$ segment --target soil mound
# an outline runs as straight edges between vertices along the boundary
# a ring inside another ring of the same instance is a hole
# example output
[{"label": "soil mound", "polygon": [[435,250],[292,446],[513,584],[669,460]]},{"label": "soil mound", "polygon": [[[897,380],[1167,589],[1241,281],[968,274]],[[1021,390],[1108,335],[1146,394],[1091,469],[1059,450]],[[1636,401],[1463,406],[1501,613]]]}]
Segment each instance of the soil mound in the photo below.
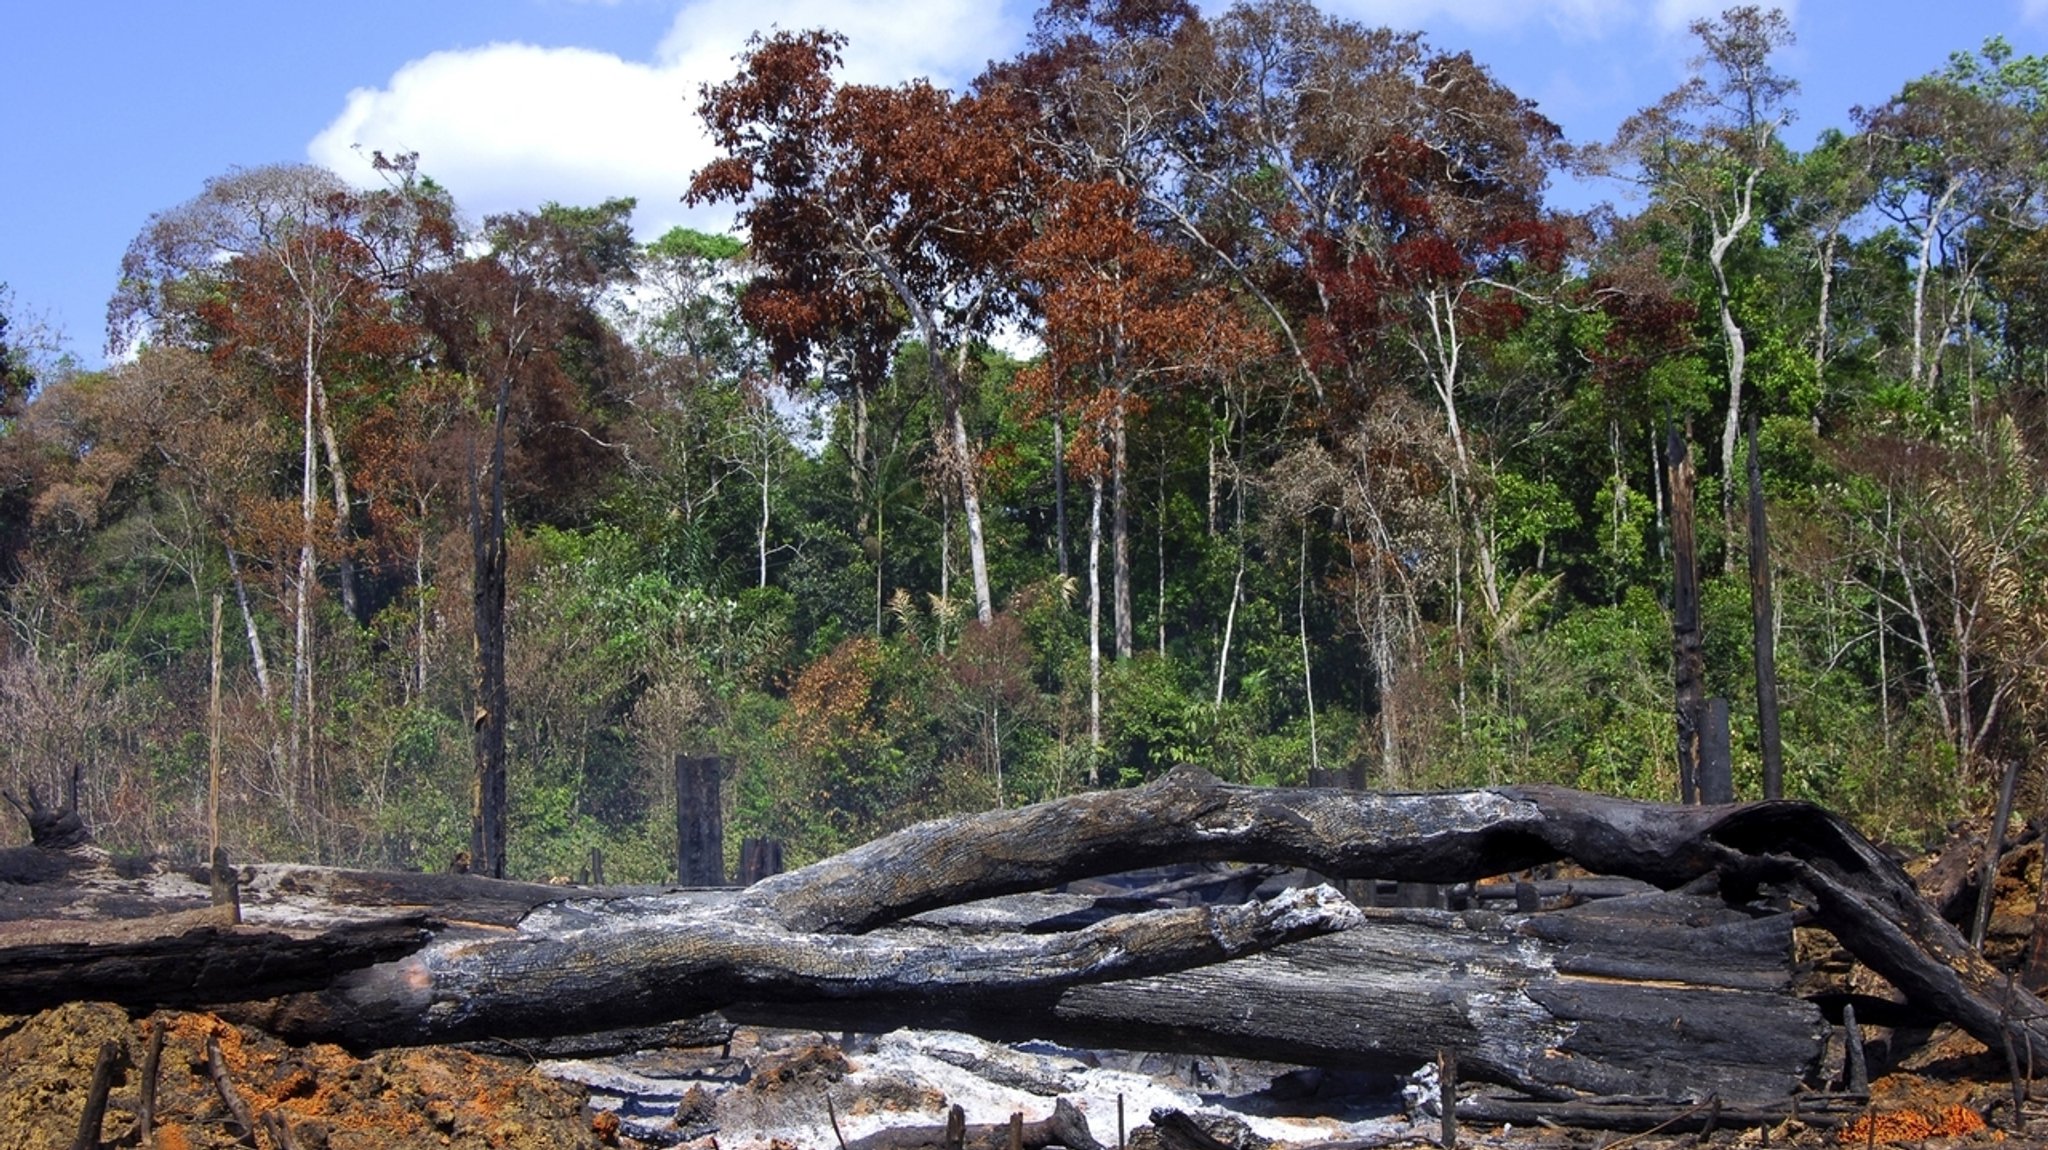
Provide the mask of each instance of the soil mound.
[{"label": "soil mound", "polygon": [[526,1063],[447,1048],[384,1051],[362,1059],[329,1044],[294,1047],[259,1031],[233,1026],[210,1014],[161,1012],[138,1021],[110,1004],[74,1003],[32,1016],[0,1017],[0,1150],[37,1150],[73,1144],[101,1045],[108,1039],[124,1045],[130,1056],[110,1095],[101,1140],[134,1146],[142,1086],[140,1067],[154,1028],[165,1034],[158,1075],[155,1135],[160,1150],[207,1150],[238,1145],[243,1137],[208,1072],[207,1039],[217,1040],[233,1086],[259,1123],[268,1112],[283,1118],[302,1150],[540,1150],[601,1146],[576,1088],[541,1076]]}]

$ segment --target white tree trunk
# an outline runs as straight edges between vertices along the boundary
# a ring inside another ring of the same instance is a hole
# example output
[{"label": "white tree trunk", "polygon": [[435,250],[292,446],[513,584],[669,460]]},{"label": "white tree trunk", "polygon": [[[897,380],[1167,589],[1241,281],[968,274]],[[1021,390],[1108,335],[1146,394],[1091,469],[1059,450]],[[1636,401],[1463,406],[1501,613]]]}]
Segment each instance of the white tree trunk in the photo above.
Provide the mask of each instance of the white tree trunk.
[{"label": "white tree trunk", "polygon": [[1101,720],[1102,600],[1100,570],[1103,487],[1101,475],[1090,476],[1091,496],[1088,574],[1089,596],[1089,729],[1090,741],[1089,782],[1092,787],[1100,784],[1099,767],[1102,748]]}]

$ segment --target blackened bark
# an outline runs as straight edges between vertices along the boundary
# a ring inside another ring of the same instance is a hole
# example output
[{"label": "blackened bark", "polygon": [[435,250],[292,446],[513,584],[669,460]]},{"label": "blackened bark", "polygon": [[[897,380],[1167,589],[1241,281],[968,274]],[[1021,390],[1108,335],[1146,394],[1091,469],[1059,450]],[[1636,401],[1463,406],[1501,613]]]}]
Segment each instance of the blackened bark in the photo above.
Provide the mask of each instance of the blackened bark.
[{"label": "blackened bark", "polygon": [[[1777,1074],[1796,1073],[1804,1006],[1779,989],[1781,959],[1740,964],[1702,951],[1764,937],[1771,955],[1782,954],[1781,924],[1748,921],[1785,897],[1922,1010],[1954,1022],[1993,1048],[2048,1050],[2048,1005],[1987,964],[1918,892],[1897,864],[1838,817],[1806,803],[1773,802],[1713,807],[1644,803],[1544,786],[1411,795],[1230,786],[1185,769],[1142,787],[927,823],[726,897],[686,893],[542,903],[507,929],[452,930],[400,960],[342,975],[317,992],[236,1008],[239,1015],[298,1039],[339,1039],[359,1046],[574,1033],[775,1004],[816,1020],[853,1003],[867,1016],[965,1017],[1013,1027],[1033,1009],[1056,1016],[1101,981],[1124,1030],[1158,1024],[1164,1004],[1129,1014],[1130,980],[1211,965],[1343,930],[1341,941],[1282,951],[1269,961],[1304,963],[1338,988],[1420,972],[1413,1010],[1437,1011],[1426,1044],[1456,1049],[1465,1069],[1557,1092],[1604,1088],[1593,1068],[1688,1060],[1657,1055],[1643,1044],[1676,1041],[1643,1021],[1661,1018],[1695,1050],[1772,1041]],[[1324,890],[1245,907],[1127,914],[1048,934],[1008,924],[870,931],[935,908],[1168,862],[1235,861],[1303,866],[1334,877],[1442,883],[1474,880],[1561,859],[1668,888],[1718,889],[1727,921],[1687,914],[1686,927],[1653,947],[1639,917],[1572,920],[1550,914],[1461,919],[1427,911],[1368,916]],[[1160,992],[1212,1017],[1213,1028],[1241,1027],[1246,1006],[1287,1061],[1315,1062],[1352,1040],[1332,1036],[1338,1006],[1289,1016],[1298,974],[1275,980],[1266,996],[1205,980],[1250,977],[1232,965],[1166,979]],[[1462,975],[1439,958],[1397,959],[1373,951],[1375,935],[1424,928],[1473,934],[1469,947],[1494,946],[1480,924],[1512,935],[1498,961],[1470,962]],[[1580,1063],[1579,1080],[1522,1071],[1477,1036],[1485,1026],[1457,1018],[1508,1016],[1528,1034],[1566,1018],[1576,1029],[1527,1043],[1545,1065]],[[297,913],[314,884],[257,874],[245,890],[245,905]],[[1408,996],[1344,991],[1393,1019]],[[415,880],[512,888],[475,877],[410,876]],[[1551,973],[1523,978],[1512,966],[1545,956]],[[1166,1027],[1159,1042],[1192,1042],[1193,1024]],[[1447,998],[1436,989],[1449,976],[1476,980]],[[1237,1029],[1223,1037],[1250,1046],[1259,1032]]]},{"label": "blackened bark", "polygon": [[291,993],[324,986],[342,972],[396,959],[417,950],[432,937],[425,916],[409,915],[340,925],[319,934],[234,925],[225,911],[209,909],[128,921],[83,923],[40,920],[0,925],[0,1013],[28,1013],[72,1001],[107,1001],[142,1009],[191,1007]]},{"label": "blackened bark", "polygon": [[472,864],[480,874],[504,879],[506,871],[505,829],[507,806],[506,727],[508,706],[505,672],[506,539],[504,497],[506,429],[512,379],[509,372],[501,377],[494,409],[490,460],[486,476],[479,477],[472,465],[469,503],[473,564],[473,613],[475,652],[475,712],[473,716],[473,754],[475,775],[470,846]]},{"label": "blackened bark", "polygon": [[724,884],[723,827],[721,805],[722,763],[718,757],[678,755],[675,760],[676,774],[678,850],[678,883],[687,886],[719,886]]},{"label": "blackened bark", "polygon": [[1749,541],[1755,687],[1758,715],[1758,730],[1765,800],[1783,798],[1782,744],[1775,664],[1774,596],[1770,563],[1766,513],[1763,495],[1755,413],[1750,414],[1748,430]]},{"label": "blackened bark", "polygon": [[1672,599],[1677,764],[1681,803],[1691,804],[1699,800],[1697,787],[1701,757],[1700,740],[1705,704],[1703,637],[1699,613],[1699,582],[1694,516],[1694,470],[1686,438],[1675,423],[1667,430],[1667,461],[1674,577]]},{"label": "blackened bark", "polygon": [[25,802],[10,791],[0,790],[0,795],[21,814],[28,826],[31,838],[31,846],[47,850],[68,850],[85,845],[91,841],[91,834],[78,811],[78,793],[82,778],[82,764],[74,764],[68,779],[64,805],[55,809],[44,803],[38,789],[31,783]]}]

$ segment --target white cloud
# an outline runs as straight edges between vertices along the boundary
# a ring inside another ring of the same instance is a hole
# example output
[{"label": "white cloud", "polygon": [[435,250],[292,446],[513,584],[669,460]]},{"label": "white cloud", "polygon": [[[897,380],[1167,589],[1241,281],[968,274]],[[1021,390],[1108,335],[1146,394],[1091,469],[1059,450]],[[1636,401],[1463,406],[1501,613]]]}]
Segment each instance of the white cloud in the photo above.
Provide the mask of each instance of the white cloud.
[{"label": "white cloud", "polygon": [[480,214],[538,206],[541,202],[592,203],[610,196],[633,195],[641,202],[636,222],[644,236],[684,221],[721,227],[725,216],[687,212],[678,201],[692,173],[712,156],[695,112],[700,84],[728,79],[748,36],[758,30],[829,27],[847,34],[845,79],[888,84],[923,75],[954,87],[969,81],[990,57],[1007,56],[1022,40],[1024,22],[995,5],[968,0],[694,0],[682,7],[662,44],[650,47],[652,63],[583,49],[504,44],[435,53],[404,65],[383,86],[350,92],[342,113],[308,144],[309,158],[364,183],[374,182],[366,158],[371,151],[418,152],[422,171],[447,186],[466,210]]}]

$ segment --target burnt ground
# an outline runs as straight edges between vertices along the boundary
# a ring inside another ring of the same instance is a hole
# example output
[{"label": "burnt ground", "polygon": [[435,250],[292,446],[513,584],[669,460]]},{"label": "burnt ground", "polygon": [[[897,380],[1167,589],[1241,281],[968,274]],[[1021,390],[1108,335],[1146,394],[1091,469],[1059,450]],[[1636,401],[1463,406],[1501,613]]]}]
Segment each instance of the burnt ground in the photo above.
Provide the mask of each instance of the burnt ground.
[{"label": "burnt ground", "polygon": [[546,1150],[601,1146],[580,1090],[535,1074],[527,1064],[450,1049],[394,1050],[359,1059],[334,1046],[292,1047],[261,1032],[229,1025],[209,1014],[162,1012],[137,1020],[111,1004],[75,1003],[28,1017],[0,1018],[0,1150],[50,1150],[73,1146],[100,1048],[107,1038],[126,1045],[132,1063],[111,1093],[101,1138],[106,1145],[136,1146],[142,1063],[152,1027],[166,1033],[159,1067],[155,1145],[162,1150],[188,1150],[245,1145],[207,1070],[207,1038],[217,1039],[235,1089],[255,1116],[274,1110],[288,1121],[299,1148],[341,1150]]},{"label": "burnt ground", "polygon": [[[0,1018],[0,1150],[42,1150],[72,1146],[98,1049],[106,1038],[125,1044],[139,1063],[151,1029],[164,1029],[154,1144],[166,1150],[257,1146],[280,1150],[266,1131],[255,1143],[244,1141],[206,1070],[206,1039],[218,1040],[235,1087],[253,1113],[282,1115],[302,1150],[396,1148],[479,1150],[642,1146],[605,1110],[590,1108],[584,1089],[549,1077],[535,1063],[441,1047],[387,1051],[361,1059],[330,1045],[295,1047],[207,1014],[160,1012],[138,1020],[106,1004],[72,1004],[34,1016]],[[1459,1144],[1480,1147],[1681,1147],[1697,1145],[1807,1147],[1906,1145],[1938,1148],[2010,1141],[2013,1145],[2048,1145],[2048,1109],[2029,1104],[2024,1132],[2009,1131],[2011,1088],[2004,1062],[1968,1037],[1943,1028],[1919,1037],[1899,1066],[1873,1081],[1868,1117],[1810,1122],[1791,1117],[1769,1129],[1724,1130],[1707,1136],[1463,1125]],[[861,1086],[851,1078],[865,1055],[780,1038],[757,1046],[745,1074],[715,1097],[699,1088],[684,1101],[685,1120],[723,1119],[717,1134],[691,1136],[688,1127],[644,1145],[683,1143],[699,1149],[833,1146],[824,1135],[769,1137],[783,1122],[777,1108],[814,1111],[828,1092],[838,1097],[841,1121],[927,1126],[941,1120],[949,1097],[924,1085]],[[132,1064],[111,1093],[102,1144],[134,1147],[141,1074]],[[1434,1145],[1437,1121],[1418,1115],[1415,1125],[1389,1128],[1351,1146]],[[1160,1140],[1141,1110],[1130,1115],[1132,1150],[1179,1150],[1187,1144]],[[1230,1150],[1263,1150],[1276,1144],[1225,1123],[1214,1134]]]}]

